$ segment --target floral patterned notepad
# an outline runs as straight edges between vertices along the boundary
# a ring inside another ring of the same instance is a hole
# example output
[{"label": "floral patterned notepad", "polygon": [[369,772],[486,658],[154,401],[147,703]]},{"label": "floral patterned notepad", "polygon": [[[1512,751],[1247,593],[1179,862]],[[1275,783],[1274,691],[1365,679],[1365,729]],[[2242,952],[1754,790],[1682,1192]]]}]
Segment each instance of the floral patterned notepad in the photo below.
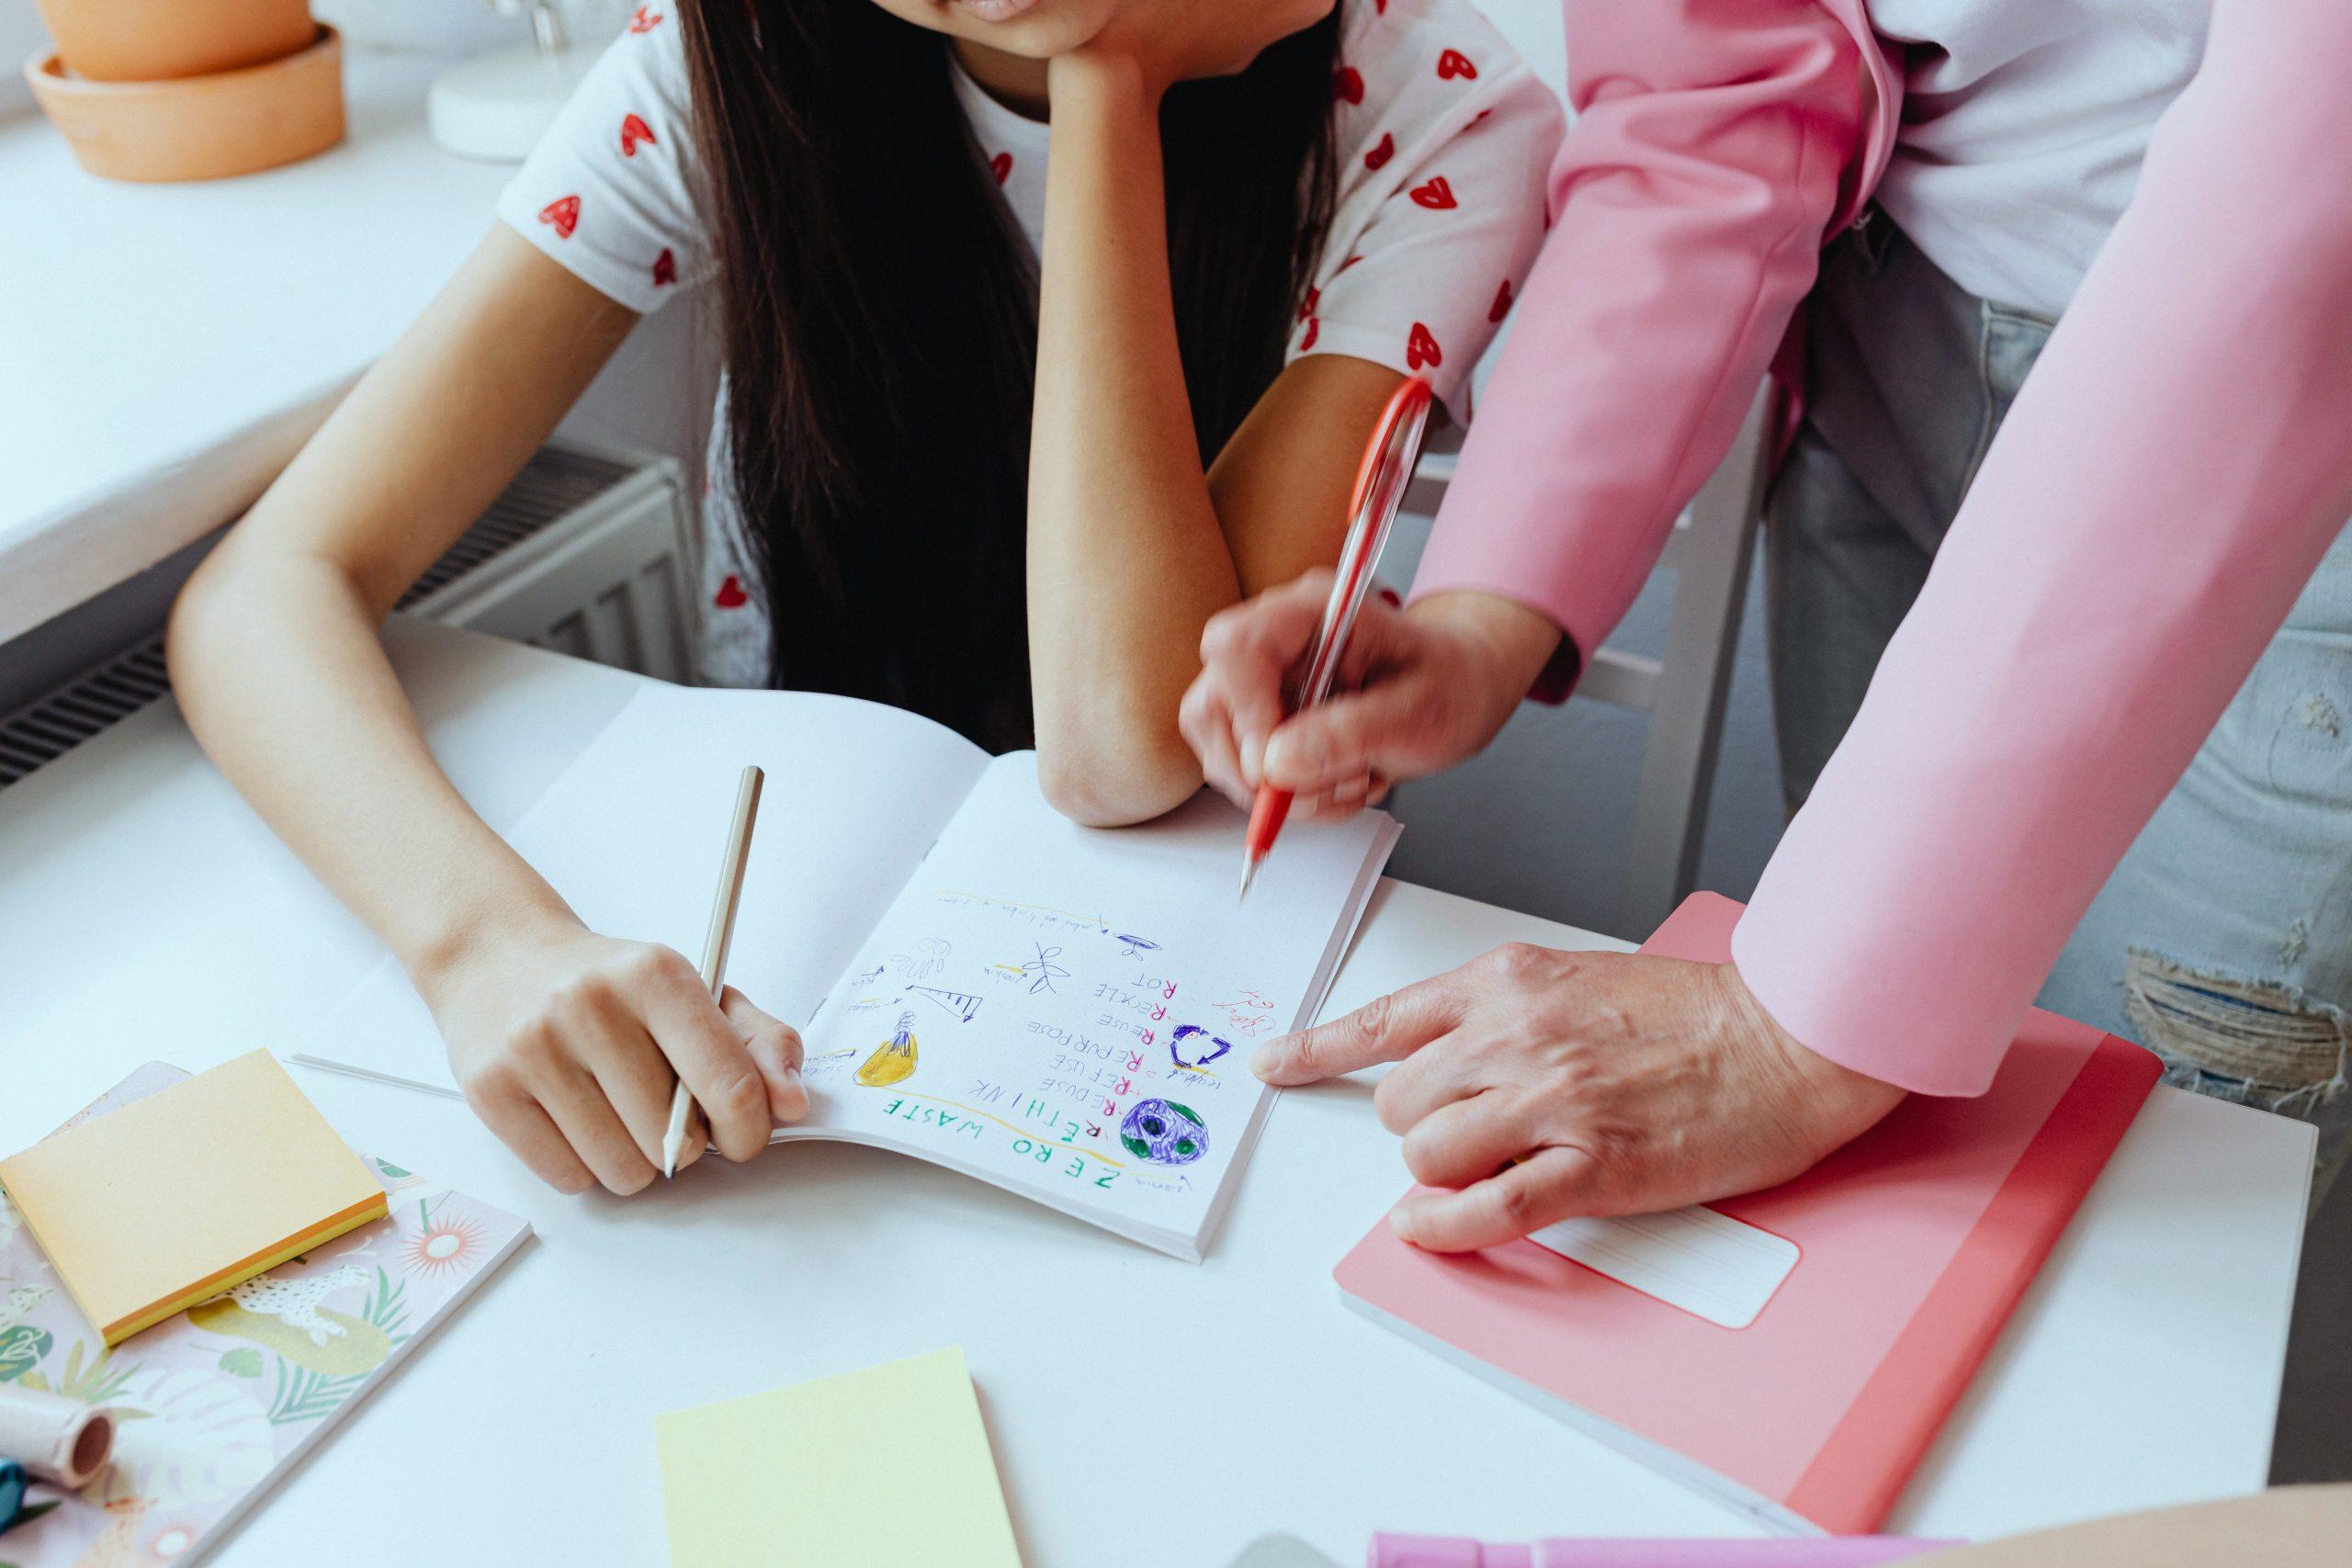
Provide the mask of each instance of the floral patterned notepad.
[{"label": "floral patterned notepad", "polygon": [[[454,1310],[529,1235],[527,1223],[382,1160],[367,1160],[389,1192],[389,1214],[107,1349],[64,1290],[6,1195],[0,1193],[0,1379],[110,1405],[119,1420],[111,1470],[51,1512],[0,1537],[0,1568],[101,1568],[101,1564],[197,1562],[346,1412]],[[150,1062],[74,1118],[74,1122],[112,1111],[184,1078],[180,1069]]]}]

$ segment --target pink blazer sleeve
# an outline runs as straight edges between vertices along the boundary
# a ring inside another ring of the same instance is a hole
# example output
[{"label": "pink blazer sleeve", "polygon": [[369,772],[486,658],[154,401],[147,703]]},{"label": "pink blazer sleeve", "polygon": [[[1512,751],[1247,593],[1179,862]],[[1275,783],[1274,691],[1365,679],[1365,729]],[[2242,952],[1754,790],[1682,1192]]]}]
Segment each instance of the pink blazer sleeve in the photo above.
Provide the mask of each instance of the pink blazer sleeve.
[{"label": "pink blazer sleeve", "polygon": [[1597,647],[1624,612],[1654,565],[1677,513],[1724,457],[1795,309],[1815,279],[1818,253],[1864,134],[1866,80],[1856,39],[1820,0],[1568,0],[1569,96],[1577,115],[1551,173],[1554,231],[1532,274],[1415,581],[1415,595],[1478,588],[1539,609],[1567,633],[1570,658]]},{"label": "pink blazer sleeve", "polygon": [[1794,1035],[1836,1060],[1917,1091],[1981,1092],[2070,931],[2245,677],[2352,509],[2352,135],[2343,120],[2344,84],[2352,77],[2352,8],[2340,0],[2216,0],[2200,73],[2161,121],[2136,193],[1995,440],[1917,602],[1887,651],[1858,718],[1776,853],[1735,938],[1735,957],[1759,998]]}]

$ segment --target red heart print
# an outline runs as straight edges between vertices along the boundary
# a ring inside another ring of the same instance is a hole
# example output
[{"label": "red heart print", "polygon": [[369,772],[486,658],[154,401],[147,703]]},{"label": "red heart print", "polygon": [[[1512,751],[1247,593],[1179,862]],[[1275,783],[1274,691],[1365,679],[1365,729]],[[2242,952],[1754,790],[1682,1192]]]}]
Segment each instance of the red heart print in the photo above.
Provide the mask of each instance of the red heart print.
[{"label": "red heart print", "polygon": [[650,31],[663,20],[662,14],[652,13],[648,6],[640,6],[635,9],[627,29],[633,34],[642,34]]},{"label": "red heart print", "polygon": [[1008,152],[1001,152],[991,156],[989,165],[996,183],[1001,186],[1006,183],[1013,166],[1013,156]]},{"label": "red heart print", "polygon": [[1311,287],[1298,307],[1297,316],[1302,321],[1308,320],[1316,314],[1319,307],[1319,289]]},{"label": "red heart print", "polygon": [[568,195],[549,203],[537,214],[538,220],[553,227],[559,238],[569,239],[577,228],[581,204],[578,195]]},{"label": "red heart print", "polygon": [[1423,323],[1415,321],[1408,337],[1407,359],[1409,371],[1418,371],[1426,367],[1437,367],[1442,365],[1442,352],[1437,341]]},{"label": "red heart print", "polygon": [[1299,352],[1303,354],[1313,348],[1319,335],[1319,318],[1310,317],[1307,321],[1306,330],[1299,345]]},{"label": "red heart print", "polygon": [[651,129],[641,117],[632,112],[625,116],[621,124],[619,135],[620,148],[624,156],[633,157],[639,143],[659,144]]},{"label": "red heart print", "polygon": [[1504,320],[1511,306],[1513,299],[1511,283],[1505,278],[1490,309],[1488,319],[1490,323],[1499,323]]},{"label": "red heart print", "polygon": [[1442,53],[1437,63],[1437,74],[1441,80],[1464,79],[1476,80],[1478,73],[1475,63],[1457,51],[1448,49]]},{"label": "red heart print", "polygon": [[1359,72],[1352,67],[1341,66],[1334,73],[1334,98],[1354,105],[1362,105],[1364,97],[1364,84]]},{"label": "red heart print", "polygon": [[1455,209],[1458,204],[1446,177],[1440,175],[1411,190],[1410,197],[1415,203],[1427,209],[1443,210]]},{"label": "red heart print", "polygon": [[720,609],[733,609],[741,607],[748,603],[748,595],[741,584],[738,576],[729,573],[725,579],[714,597],[714,604]]},{"label": "red heart print", "polygon": [[1385,133],[1380,142],[1364,155],[1364,164],[1368,170],[1377,171],[1393,158],[1395,152],[1393,134]]},{"label": "red heart print", "polygon": [[657,287],[670,286],[675,283],[676,274],[674,257],[671,249],[665,247],[656,258],[651,269],[652,284]]}]

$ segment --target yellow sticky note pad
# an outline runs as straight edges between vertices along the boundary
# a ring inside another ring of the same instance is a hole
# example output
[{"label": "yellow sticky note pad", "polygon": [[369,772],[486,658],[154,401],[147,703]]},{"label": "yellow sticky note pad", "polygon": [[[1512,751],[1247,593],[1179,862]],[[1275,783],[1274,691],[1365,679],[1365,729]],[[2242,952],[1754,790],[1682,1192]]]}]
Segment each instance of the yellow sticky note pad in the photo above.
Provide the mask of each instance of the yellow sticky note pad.
[{"label": "yellow sticky note pad", "polygon": [[1021,1568],[1001,1485],[962,1351],[950,1348],[882,1366],[658,1417],[657,1431],[673,1568],[785,1568],[788,1565],[889,1564],[899,1568]]},{"label": "yellow sticky note pad", "polygon": [[109,1346],[387,1213],[385,1190],[266,1051],[256,1051],[65,1130],[0,1163],[0,1181],[74,1299]]}]

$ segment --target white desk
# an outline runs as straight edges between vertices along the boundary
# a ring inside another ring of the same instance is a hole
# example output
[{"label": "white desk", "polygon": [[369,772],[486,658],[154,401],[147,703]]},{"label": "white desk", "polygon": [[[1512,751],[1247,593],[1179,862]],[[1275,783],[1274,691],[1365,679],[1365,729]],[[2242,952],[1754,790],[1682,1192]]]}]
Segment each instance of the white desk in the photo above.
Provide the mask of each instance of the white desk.
[{"label": "white desk", "polygon": [[[777,1148],[745,1168],[706,1165],[635,1200],[563,1199],[538,1185],[453,1103],[297,1069],[305,1087],[354,1145],[425,1169],[532,1219],[539,1236],[262,1508],[220,1560],[233,1563],[657,1562],[663,1559],[653,1415],[957,1342],[973,1366],[1020,1536],[1032,1568],[1219,1564],[1257,1533],[1287,1529],[1351,1562],[1374,1527],[1525,1539],[1553,1533],[1733,1534],[1734,1518],[1372,1325],[1340,1305],[1328,1269],[1406,1184],[1361,1082],[1290,1093],[1277,1108],[1208,1263],[1182,1265],[920,1162],[842,1145]],[[1965,1536],[2258,1488],[2265,1480],[2300,1239],[2303,1134],[2265,1115],[2159,1089],[2058,1248],[1893,1522],[1898,1529]],[[201,1069],[254,1044],[301,1049],[306,1021],[359,976],[378,952],[205,766],[171,707],[163,704],[0,796],[0,1147],[17,1148],[151,1056]],[[636,677],[435,627],[396,626],[394,649],[448,770],[495,826],[510,823],[627,695]],[[1590,948],[1608,939],[1396,883],[1385,886],[1330,1002],[1337,1010],[1515,938]]]}]

